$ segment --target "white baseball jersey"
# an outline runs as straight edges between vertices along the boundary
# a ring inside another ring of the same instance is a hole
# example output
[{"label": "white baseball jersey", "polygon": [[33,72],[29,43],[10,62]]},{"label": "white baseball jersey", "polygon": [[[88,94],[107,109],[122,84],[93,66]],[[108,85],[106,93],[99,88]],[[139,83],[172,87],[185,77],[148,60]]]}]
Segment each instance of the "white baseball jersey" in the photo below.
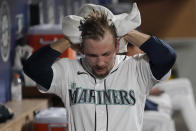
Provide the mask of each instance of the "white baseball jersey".
[{"label": "white baseball jersey", "polygon": [[57,94],[56,95],[60,96],[68,112],[68,119],[69,131],[141,131],[142,127],[144,107],[146,96],[151,87],[158,82],[153,76],[151,72],[147,55],[138,55],[133,57],[123,56],[116,56],[115,64],[113,68],[110,72],[105,78],[101,79],[96,78],[91,74],[87,64],[86,65],[85,59],[75,60],[70,60],[65,58],[61,59],[54,63],[52,67],[53,71],[53,78],[50,89],[46,92]]}]

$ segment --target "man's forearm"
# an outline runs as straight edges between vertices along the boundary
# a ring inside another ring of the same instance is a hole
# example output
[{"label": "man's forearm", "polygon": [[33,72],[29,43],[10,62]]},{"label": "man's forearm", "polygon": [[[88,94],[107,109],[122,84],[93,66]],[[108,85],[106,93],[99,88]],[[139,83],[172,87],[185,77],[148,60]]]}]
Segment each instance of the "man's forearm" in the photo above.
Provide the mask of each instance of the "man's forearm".
[{"label": "man's forearm", "polygon": [[61,53],[63,53],[67,48],[71,47],[71,45],[69,41],[70,40],[68,40],[64,38],[63,38],[59,40],[58,41],[51,44],[50,47],[55,50]]},{"label": "man's forearm", "polygon": [[124,39],[126,40],[130,43],[138,47],[139,47],[149,39],[150,39],[151,36],[137,31],[135,30],[130,31],[127,35],[125,35]]}]

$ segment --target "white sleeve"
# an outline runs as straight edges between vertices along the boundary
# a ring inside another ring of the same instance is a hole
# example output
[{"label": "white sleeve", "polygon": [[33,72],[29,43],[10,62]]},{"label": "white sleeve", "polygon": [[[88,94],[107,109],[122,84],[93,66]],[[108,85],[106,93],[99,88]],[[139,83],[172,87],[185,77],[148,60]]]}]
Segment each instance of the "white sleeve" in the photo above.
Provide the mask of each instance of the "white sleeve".
[{"label": "white sleeve", "polygon": [[134,57],[136,61],[137,67],[136,65],[136,70],[138,73],[138,82],[143,89],[141,90],[145,89],[144,92],[144,93],[148,94],[149,90],[153,88],[152,87],[160,81],[166,80],[168,79],[170,75],[170,71],[164,76],[163,76],[161,80],[158,80],[154,77],[150,68],[149,60],[147,56],[148,55],[140,55],[142,54],[135,56]]},{"label": "white sleeve", "polygon": [[45,89],[44,91],[42,87],[39,88],[42,93],[50,93],[55,94],[61,97],[65,96],[67,92],[69,77],[70,65],[69,67],[70,63],[69,61],[71,60],[65,59],[61,59],[57,61],[52,65],[53,75],[53,77],[50,88],[46,91]]}]

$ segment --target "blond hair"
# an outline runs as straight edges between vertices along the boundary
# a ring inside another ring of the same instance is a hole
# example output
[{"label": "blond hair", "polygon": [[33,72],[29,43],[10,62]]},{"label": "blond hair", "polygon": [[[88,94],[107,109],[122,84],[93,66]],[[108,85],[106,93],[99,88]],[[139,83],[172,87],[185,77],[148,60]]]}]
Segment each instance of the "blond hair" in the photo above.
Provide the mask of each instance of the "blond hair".
[{"label": "blond hair", "polygon": [[116,29],[112,21],[110,20],[108,20],[107,15],[106,13],[102,11],[98,11],[92,10],[92,12],[88,15],[89,16],[83,19],[85,20],[81,21],[80,25],[79,29],[80,28],[82,40],[89,38],[97,40],[99,40],[104,37],[105,32],[108,31],[112,34],[113,37],[115,42],[115,46],[116,46],[117,40],[116,41],[117,36]]}]

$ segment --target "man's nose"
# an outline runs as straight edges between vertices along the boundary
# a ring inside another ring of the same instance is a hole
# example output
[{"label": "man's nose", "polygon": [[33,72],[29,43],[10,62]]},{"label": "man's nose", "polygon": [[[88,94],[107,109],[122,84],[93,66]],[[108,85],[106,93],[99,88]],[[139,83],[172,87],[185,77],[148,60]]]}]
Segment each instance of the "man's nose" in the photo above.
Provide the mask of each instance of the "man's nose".
[{"label": "man's nose", "polygon": [[104,63],[104,58],[102,57],[97,57],[97,61],[96,62],[97,66],[101,66],[100,67],[104,65],[105,61]]}]

